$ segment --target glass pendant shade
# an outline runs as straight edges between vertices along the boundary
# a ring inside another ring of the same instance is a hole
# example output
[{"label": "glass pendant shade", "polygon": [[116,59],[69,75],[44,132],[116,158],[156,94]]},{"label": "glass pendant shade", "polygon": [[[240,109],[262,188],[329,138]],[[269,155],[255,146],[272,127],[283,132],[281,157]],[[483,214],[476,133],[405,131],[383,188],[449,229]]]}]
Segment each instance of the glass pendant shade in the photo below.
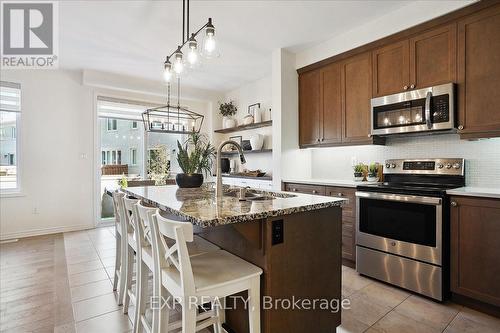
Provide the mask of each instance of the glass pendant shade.
[{"label": "glass pendant shade", "polygon": [[181,74],[184,69],[184,67],[183,54],[179,47],[178,49],[174,54],[174,59],[173,68],[175,72],[177,75]]},{"label": "glass pendant shade", "polygon": [[203,42],[203,50],[202,50],[204,58],[216,58],[220,56],[220,54],[217,47],[217,44],[215,36],[215,29],[211,23],[209,23],[205,30],[205,34]]},{"label": "glass pendant shade", "polygon": [[173,75],[172,70],[172,65],[169,60],[170,59],[167,59],[164,64],[164,68],[163,77],[165,82],[170,82],[172,78]]},{"label": "glass pendant shade", "polygon": [[188,48],[187,61],[190,67],[192,68],[196,65],[197,65],[199,61],[199,57],[198,44],[196,40],[195,41],[194,36],[193,36],[189,39],[188,44]]}]

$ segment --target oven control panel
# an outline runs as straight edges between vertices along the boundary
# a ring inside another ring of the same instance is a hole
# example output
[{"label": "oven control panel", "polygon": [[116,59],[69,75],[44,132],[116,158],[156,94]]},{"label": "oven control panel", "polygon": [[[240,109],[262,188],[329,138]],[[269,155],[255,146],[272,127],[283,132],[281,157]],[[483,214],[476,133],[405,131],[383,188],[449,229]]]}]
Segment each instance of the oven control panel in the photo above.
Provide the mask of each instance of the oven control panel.
[{"label": "oven control panel", "polygon": [[448,175],[464,175],[464,159],[458,158],[439,158],[437,159],[395,159],[387,160],[384,165],[384,174],[425,174]]}]

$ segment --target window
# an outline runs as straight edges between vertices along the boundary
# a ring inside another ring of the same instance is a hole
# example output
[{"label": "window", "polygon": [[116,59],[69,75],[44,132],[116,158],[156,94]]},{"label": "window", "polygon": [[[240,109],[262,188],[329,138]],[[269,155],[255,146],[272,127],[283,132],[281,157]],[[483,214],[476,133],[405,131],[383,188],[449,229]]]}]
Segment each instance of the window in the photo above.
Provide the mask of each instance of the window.
[{"label": "window", "polygon": [[137,148],[131,148],[130,151],[130,164],[134,166],[137,165]]},{"label": "window", "polygon": [[107,119],[107,130],[110,131],[116,131],[117,129],[117,120],[115,119]]},{"label": "window", "polygon": [[122,158],[121,150],[113,149],[109,149],[111,150],[102,150],[101,153],[101,164],[103,165],[107,165],[111,164],[115,165],[117,164],[121,164]]},{"label": "window", "polygon": [[138,122],[136,121],[132,121],[132,123],[131,128],[134,129],[138,129]]},{"label": "window", "polygon": [[0,81],[0,171],[0,189],[1,193],[16,192],[20,190],[19,170],[19,143],[17,140],[17,134],[20,122],[21,112],[21,92],[20,85],[15,83]]}]

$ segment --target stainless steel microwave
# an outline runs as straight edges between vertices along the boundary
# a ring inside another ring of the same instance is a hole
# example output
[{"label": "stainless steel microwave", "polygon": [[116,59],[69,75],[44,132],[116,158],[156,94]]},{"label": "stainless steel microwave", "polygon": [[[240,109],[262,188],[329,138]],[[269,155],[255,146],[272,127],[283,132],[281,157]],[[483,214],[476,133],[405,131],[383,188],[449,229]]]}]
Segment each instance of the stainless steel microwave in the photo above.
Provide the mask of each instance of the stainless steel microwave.
[{"label": "stainless steel microwave", "polygon": [[371,99],[371,111],[372,135],[383,135],[407,133],[451,130],[455,128],[455,111],[454,107],[455,93],[455,87],[453,83],[440,85],[376,98]]}]

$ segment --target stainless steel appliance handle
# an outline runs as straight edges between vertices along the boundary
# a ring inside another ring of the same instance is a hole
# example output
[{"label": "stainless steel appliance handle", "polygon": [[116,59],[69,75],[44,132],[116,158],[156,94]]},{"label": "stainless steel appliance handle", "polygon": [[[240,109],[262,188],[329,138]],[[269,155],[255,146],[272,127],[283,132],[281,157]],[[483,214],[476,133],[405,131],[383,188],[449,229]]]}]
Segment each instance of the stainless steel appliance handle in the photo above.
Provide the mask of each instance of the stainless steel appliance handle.
[{"label": "stainless steel appliance handle", "polygon": [[442,199],[434,197],[419,196],[396,194],[385,193],[369,192],[356,192],[356,197],[370,199],[374,199],[394,201],[411,203],[415,203],[431,205],[442,205]]},{"label": "stainless steel appliance handle", "polygon": [[432,92],[430,91],[428,91],[426,95],[425,106],[425,110],[426,124],[428,129],[432,129],[431,114],[431,104]]}]

